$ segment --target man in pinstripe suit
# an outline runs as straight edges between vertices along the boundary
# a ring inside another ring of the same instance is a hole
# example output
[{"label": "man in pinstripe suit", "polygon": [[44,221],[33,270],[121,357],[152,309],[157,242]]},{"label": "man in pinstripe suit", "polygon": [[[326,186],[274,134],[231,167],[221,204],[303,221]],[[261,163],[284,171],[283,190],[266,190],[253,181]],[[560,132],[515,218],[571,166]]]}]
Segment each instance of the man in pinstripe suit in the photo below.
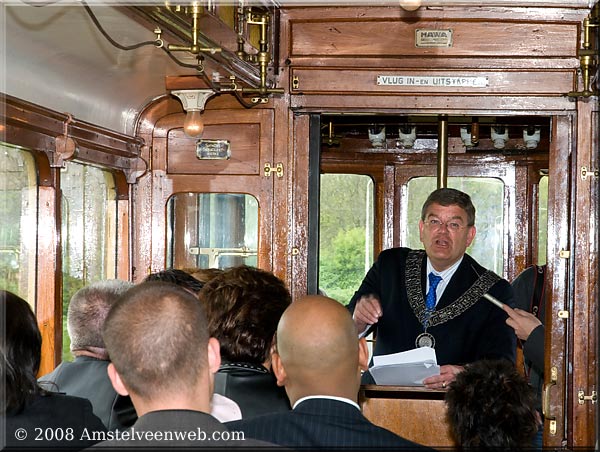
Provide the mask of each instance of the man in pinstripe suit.
[{"label": "man in pinstripe suit", "polygon": [[336,301],[322,296],[309,296],[292,303],[284,313],[277,328],[277,349],[272,362],[278,385],[284,386],[293,407],[292,411],[259,416],[251,419],[232,422],[226,425],[233,431],[243,430],[247,437],[264,440],[289,447],[334,448],[393,448],[397,450],[428,450],[423,446],[413,443],[371,423],[361,414],[357,399],[362,369],[366,371],[368,363],[368,352],[365,340],[357,338],[356,328],[348,311]]}]

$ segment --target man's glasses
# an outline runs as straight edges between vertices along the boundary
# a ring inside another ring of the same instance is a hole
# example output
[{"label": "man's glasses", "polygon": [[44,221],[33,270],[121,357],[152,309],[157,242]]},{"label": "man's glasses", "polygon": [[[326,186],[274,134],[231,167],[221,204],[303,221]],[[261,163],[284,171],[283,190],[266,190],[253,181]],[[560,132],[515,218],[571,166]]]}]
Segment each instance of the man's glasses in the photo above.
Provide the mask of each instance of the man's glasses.
[{"label": "man's glasses", "polygon": [[468,227],[454,221],[444,222],[438,219],[430,219],[424,221],[424,224],[428,226],[432,230],[438,230],[442,228],[442,226],[446,226],[448,230],[453,232],[457,232],[462,229]]}]

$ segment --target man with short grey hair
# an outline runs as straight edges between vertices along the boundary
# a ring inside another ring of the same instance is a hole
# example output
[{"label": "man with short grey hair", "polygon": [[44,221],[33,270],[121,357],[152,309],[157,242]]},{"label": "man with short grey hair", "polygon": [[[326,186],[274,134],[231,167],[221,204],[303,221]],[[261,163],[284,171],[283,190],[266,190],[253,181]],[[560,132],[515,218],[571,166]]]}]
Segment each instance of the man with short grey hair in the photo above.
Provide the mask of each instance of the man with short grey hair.
[{"label": "man with short grey hair", "polygon": [[52,372],[40,378],[39,382],[45,389],[85,398],[90,400],[95,415],[99,417],[109,430],[113,430],[131,425],[137,417],[130,398],[121,396],[115,391],[108,377],[107,370],[109,359],[102,336],[102,331],[105,320],[111,307],[121,295],[132,287],[132,283],[120,280],[107,280],[92,283],[76,292],[71,299],[67,315],[67,326],[71,343],[70,348],[76,359],[72,362],[63,362]]}]

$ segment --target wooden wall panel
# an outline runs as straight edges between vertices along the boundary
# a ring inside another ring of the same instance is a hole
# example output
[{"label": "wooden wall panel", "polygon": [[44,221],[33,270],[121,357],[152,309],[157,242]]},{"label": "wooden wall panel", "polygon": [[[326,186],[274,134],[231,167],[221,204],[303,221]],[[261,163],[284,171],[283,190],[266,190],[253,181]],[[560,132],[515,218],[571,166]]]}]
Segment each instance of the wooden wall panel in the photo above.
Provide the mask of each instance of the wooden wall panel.
[{"label": "wooden wall panel", "polygon": [[[492,57],[530,57],[534,56],[555,57],[568,57],[576,54],[579,40],[577,23],[550,23],[520,22],[512,20],[495,21],[454,20],[423,20],[403,21],[396,17],[383,20],[334,19],[327,17],[320,21],[302,21],[292,22],[291,57],[310,55],[314,57],[336,55],[341,57],[354,58],[358,56],[392,57],[417,55],[438,57],[475,56],[479,58]],[[415,47],[415,29],[453,30],[453,43],[451,47]]]},{"label": "wooden wall panel", "polygon": [[[415,95],[451,93],[459,95],[495,96],[500,94],[519,95],[546,95],[561,96],[574,89],[576,78],[575,70],[537,71],[481,71],[446,69],[405,71],[401,70],[384,69],[294,68],[291,72],[291,76],[298,79],[298,89],[292,89],[293,94],[300,93],[306,94],[315,93],[358,94],[362,93],[385,94],[410,94]],[[472,77],[486,77],[489,86],[475,87],[460,86],[459,81]],[[403,85],[378,85],[378,76],[389,76]],[[435,86],[418,86],[418,77],[434,77]]]},{"label": "wooden wall panel", "polygon": [[360,387],[359,402],[364,416],[372,422],[414,442],[428,446],[448,450],[456,447],[447,418],[447,409],[444,399],[446,391],[426,389],[422,387],[405,387],[368,385]]},{"label": "wooden wall panel", "polygon": [[271,153],[271,149],[266,149],[261,141],[261,136],[270,136],[272,127],[272,113],[268,110],[219,110],[203,112],[205,131],[202,139],[226,139],[230,141],[231,147],[231,158],[227,160],[201,160],[196,157],[196,140],[192,140],[183,134],[183,128],[173,128],[168,131],[167,147],[167,173],[172,174],[217,174],[244,175],[257,175],[261,173],[262,169],[259,165],[262,153],[267,152]]}]

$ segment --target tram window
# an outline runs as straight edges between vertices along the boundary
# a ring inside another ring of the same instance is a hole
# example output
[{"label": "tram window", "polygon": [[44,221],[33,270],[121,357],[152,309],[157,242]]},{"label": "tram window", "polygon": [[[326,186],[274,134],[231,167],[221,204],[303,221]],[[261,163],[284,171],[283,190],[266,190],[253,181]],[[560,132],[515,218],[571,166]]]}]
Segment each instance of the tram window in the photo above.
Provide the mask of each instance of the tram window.
[{"label": "tram window", "polygon": [[[501,180],[494,178],[456,177],[448,177],[448,187],[457,189],[469,194],[476,209],[476,219],[475,223],[477,232],[474,240],[467,252],[482,265],[500,275],[503,273],[504,209],[503,201],[504,197],[504,184]],[[421,208],[429,193],[437,188],[436,177],[418,177],[410,180],[407,185],[406,196],[403,205],[407,205],[406,214],[403,218],[406,225],[404,242],[408,248],[422,248],[419,236],[418,222],[421,217]]]},{"label": "tram window", "polygon": [[548,215],[548,176],[544,176],[539,180],[538,199],[538,233],[537,256],[537,265],[544,265],[547,261],[546,253],[547,247],[547,237]]},{"label": "tram window", "polygon": [[35,280],[36,270],[37,202],[36,169],[33,157],[27,152],[12,146],[0,143],[0,215],[2,219],[0,223],[0,287],[18,295],[35,307]]},{"label": "tram window", "polygon": [[319,289],[343,304],[347,304],[359,286],[373,262],[374,185],[370,176],[351,174],[321,174],[320,204],[319,261]]},{"label": "tram window", "polygon": [[179,193],[171,197],[167,204],[167,266],[174,268],[196,267],[201,268],[225,268],[242,265],[256,266],[258,249],[258,213],[259,205],[256,198],[248,194],[222,193]]},{"label": "tram window", "polygon": [[95,167],[69,162],[61,172],[60,182],[62,193],[62,243],[63,295],[63,361],[73,360],[70,350],[70,343],[66,328],[66,318],[70,299],[77,290],[92,282],[116,277],[117,229],[117,208],[115,184],[113,175],[109,172]]}]

